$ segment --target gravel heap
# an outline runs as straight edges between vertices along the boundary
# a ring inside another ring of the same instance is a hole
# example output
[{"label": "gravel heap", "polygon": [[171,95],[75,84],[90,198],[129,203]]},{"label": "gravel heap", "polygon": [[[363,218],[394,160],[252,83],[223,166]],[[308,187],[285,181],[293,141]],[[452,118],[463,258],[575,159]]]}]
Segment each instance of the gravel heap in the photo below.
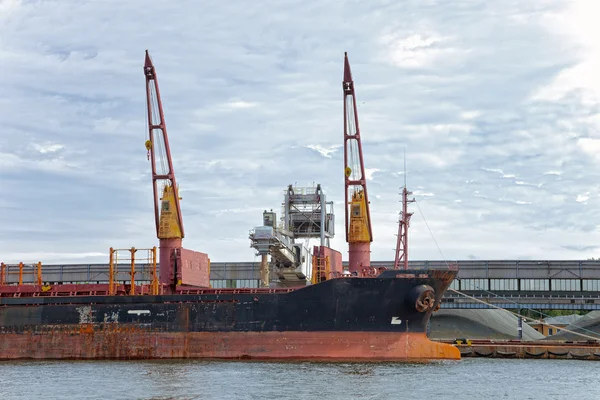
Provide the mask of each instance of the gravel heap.
[{"label": "gravel heap", "polygon": [[[472,339],[518,339],[518,320],[516,316],[506,310],[492,309],[441,309],[433,314],[430,320],[429,338],[434,339],[455,339],[459,338]],[[523,332],[522,340],[539,340],[545,337],[524,322],[522,323]]]}]

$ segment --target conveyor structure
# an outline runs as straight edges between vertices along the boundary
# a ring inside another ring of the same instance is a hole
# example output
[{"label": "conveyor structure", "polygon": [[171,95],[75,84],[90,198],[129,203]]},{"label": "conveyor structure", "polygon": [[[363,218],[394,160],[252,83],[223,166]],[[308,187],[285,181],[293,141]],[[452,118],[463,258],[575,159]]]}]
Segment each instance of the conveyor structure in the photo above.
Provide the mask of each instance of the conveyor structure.
[{"label": "conveyor structure", "polygon": [[[312,256],[308,246],[309,240],[319,238],[321,246],[329,246],[329,239],[334,237],[334,223],[333,202],[327,202],[325,194],[322,190],[319,183],[314,187],[295,187],[291,184],[284,192],[284,201],[282,205],[283,216],[280,224],[277,224],[277,216],[273,210],[263,212],[263,225],[256,227],[250,231],[249,236],[252,248],[256,249],[256,255],[261,257],[261,286],[266,287],[272,283],[278,286],[293,286],[304,285],[308,283],[307,276],[311,276],[312,270]],[[269,277],[269,273],[272,268],[274,274],[272,282]],[[271,261],[267,261],[270,255]]]}]

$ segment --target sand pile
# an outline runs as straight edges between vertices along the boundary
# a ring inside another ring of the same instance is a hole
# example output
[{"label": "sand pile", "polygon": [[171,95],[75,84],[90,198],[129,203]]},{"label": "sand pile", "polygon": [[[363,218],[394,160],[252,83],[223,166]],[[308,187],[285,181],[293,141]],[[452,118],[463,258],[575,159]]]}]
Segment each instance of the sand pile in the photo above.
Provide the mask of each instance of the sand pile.
[{"label": "sand pile", "polygon": [[[430,320],[429,337],[433,339],[454,339],[458,338],[475,339],[518,339],[518,320],[516,316],[506,310],[492,309],[442,309],[433,314]],[[535,340],[544,339],[543,335],[523,322],[522,326],[523,330],[522,340]]]},{"label": "sand pile", "polygon": [[[565,329],[571,331],[580,333],[600,339],[600,311],[591,311],[578,320],[574,323],[567,326]],[[563,331],[559,331],[557,334],[549,336],[545,339],[550,340],[559,340],[582,341],[592,340],[586,337],[581,336],[574,333]]]}]

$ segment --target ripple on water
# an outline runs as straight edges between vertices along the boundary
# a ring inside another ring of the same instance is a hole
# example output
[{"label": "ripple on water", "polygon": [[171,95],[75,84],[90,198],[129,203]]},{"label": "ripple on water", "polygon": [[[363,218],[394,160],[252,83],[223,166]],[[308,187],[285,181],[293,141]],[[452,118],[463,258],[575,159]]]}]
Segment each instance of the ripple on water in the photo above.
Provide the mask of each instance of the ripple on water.
[{"label": "ripple on water", "polygon": [[359,399],[363,400],[390,399],[450,399],[455,400],[499,398],[514,399],[600,399],[600,363],[575,360],[512,360],[475,358],[458,361],[408,364],[398,363],[298,363],[187,361],[161,361],[127,362],[123,361],[15,362],[0,362],[0,399],[9,400],[41,398],[45,400],[60,399],[132,399],[155,400],[242,399],[280,400],[284,398],[305,399]]}]

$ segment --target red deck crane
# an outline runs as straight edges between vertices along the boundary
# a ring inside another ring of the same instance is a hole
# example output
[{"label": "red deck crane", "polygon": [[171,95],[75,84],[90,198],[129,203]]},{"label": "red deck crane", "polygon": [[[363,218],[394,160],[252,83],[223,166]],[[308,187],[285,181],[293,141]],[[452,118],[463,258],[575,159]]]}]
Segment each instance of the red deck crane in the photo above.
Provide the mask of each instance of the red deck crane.
[{"label": "red deck crane", "polygon": [[[184,236],[184,230],[178,188],[175,177],[161,99],[155,69],[147,50],[146,51],[144,69],[144,73],[146,80],[146,89],[149,137],[146,141],[146,147],[152,166],[152,177],[154,201],[154,211],[157,236],[159,240],[159,250],[160,283],[171,291],[185,290],[185,287],[209,287],[210,265],[210,260],[207,254],[182,248],[182,240]],[[158,198],[159,190],[162,190],[162,197]]]},{"label": "red deck crane", "polygon": [[347,54],[345,52],[344,61],[343,94],[344,98],[344,160],[345,192],[345,214],[346,240],[349,245],[349,271],[359,273],[365,268],[370,267],[370,244],[373,240],[369,205],[360,133],[357,112],[355,89]]},{"label": "red deck crane", "polygon": [[[149,139],[145,142],[152,168],[152,177],[154,200],[154,211],[157,236],[159,240],[159,247],[160,283],[172,283],[172,269],[165,266],[172,266],[172,259],[175,249],[181,248],[184,231],[178,189],[174,172],[167,132],[155,67],[146,49],[144,68],[144,73],[146,80],[146,89]],[[159,209],[159,190],[163,191]]]}]

